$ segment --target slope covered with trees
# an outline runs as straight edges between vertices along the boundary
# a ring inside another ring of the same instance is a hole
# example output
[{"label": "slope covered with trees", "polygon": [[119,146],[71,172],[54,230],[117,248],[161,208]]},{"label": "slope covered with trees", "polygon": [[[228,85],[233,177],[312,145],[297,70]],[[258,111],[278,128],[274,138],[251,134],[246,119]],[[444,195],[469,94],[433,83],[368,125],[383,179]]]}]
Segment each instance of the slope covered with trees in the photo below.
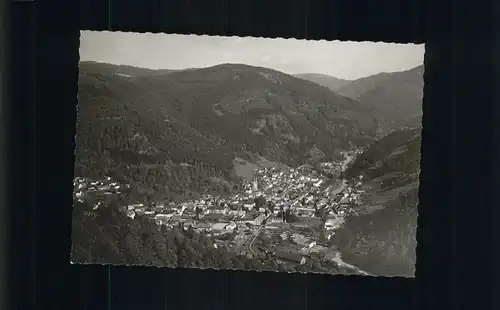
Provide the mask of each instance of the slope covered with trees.
[{"label": "slope covered with trees", "polygon": [[424,68],[422,65],[415,68],[401,72],[381,73],[356,80],[338,89],[338,93],[348,97],[354,99],[367,107],[373,108],[377,110],[376,115],[379,119],[384,121],[383,126],[384,132],[400,129],[407,126],[412,127],[421,125],[422,107],[424,79]]},{"label": "slope covered with trees", "polygon": [[313,149],[332,156],[355,145],[365,145],[372,140],[378,125],[368,109],[353,101],[338,95],[323,87],[273,70],[242,65],[226,64],[208,68],[169,72],[145,73],[128,76],[116,75],[122,68],[107,64],[91,63],[80,63],[80,69],[75,174],[80,176],[99,177],[108,174],[121,181],[133,183],[157,196],[173,196],[187,192],[199,192],[212,187],[211,180],[220,179],[225,181],[224,191],[238,185],[239,180],[234,171],[233,158],[238,157],[252,161],[258,156],[263,156],[270,160],[290,165],[304,164]]},{"label": "slope covered with trees", "polygon": [[[418,176],[420,169],[420,143],[421,137],[419,128],[414,128],[395,131],[368,146],[345,171],[345,176],[349,179],[362,174],[367,182],[374,179],[391,175],[402,175],[412,180],[418,180]],[[390,185],[386,181],[384,189]]]},{"label": "slope covered with trees", "polygon": [[74,208],[74,217],[72,231],[72,243],[71,261],[81,263],[90,263],[171,267],[229,269],[269,271],[326,272],[354,275],[355,271],[338,266],[335,262],[323,260],[318,256],[312,255],[305,264],[298,264],[292,267],[279,264],[273,255],[263,252],[259,255],[251,258],[233,252],[226,246],[214,246],[215,242],[211,237],[196,231],[190,226],[179,225],[173,228],[157,225],[151,220],[138,215],[133,219],[126,216],[119,206],[121,202],[118,198],[94,210],[92,204],[75,201]]},{"label": "slope covered with trees", "polygon": [[76,202],[74,208],[72,260],[81,263],[94,263],[178,267],[216,268],[257,269],[272,270],[277,266],[270,260],[247,259],[243,256],[239,256],[223,247],[218,248],[214,247],[214,240],[202,234],[196,232],[190,227],[181,226],[166,230],[166,226],[158,226],[149,219],[138,216],[133,219],[129,218],[114,205],[104,206],[96,210],[83,203]]},{"label": "slope covered with trees", "polygon": [[361,205],[356,209],[358,216],[348,217],[344,225],[336,233],[335,237],[345,261],[355,265],[366,271],[377,275],[394,276],[414,276],[416,257],[416,241],[418,194],[418,180],[420,169],[420,129],[408,129],[394,132],[367,147],[356,159],[346,172],[346,177],[351,179],[363,175],[363,187],[365,191]]}]

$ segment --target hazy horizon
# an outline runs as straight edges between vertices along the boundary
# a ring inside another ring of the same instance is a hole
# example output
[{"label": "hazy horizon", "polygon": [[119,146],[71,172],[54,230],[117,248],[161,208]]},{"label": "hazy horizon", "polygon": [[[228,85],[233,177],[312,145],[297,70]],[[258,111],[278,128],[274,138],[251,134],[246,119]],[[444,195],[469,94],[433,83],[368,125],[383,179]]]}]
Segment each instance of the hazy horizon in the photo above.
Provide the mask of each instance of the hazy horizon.
[{"label": "hazy horizon", "polygon": [[151,69],[163,69],[178,70],[210,67],[226,63],[265,67],[293,75],[304,74],[322,74],[341,79],[352,80],[384,72],[398,72],[412,69],[423,64],[425,49],[424,45],[377,42],[329,41],[322,40],[318,41],[290,39],[277,39],[246,37],[224,37],[220,36],[163,34],[99,31],[81,31],[80,46],[80,61],[89,61]]}]

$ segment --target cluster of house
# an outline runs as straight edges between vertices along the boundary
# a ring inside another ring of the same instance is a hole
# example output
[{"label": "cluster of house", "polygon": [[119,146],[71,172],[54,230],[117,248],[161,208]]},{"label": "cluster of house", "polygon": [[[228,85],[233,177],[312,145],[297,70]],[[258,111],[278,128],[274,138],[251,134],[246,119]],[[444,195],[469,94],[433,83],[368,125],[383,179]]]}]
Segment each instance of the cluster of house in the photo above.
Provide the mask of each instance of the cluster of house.
[{"label": "cluster of house", "polygon": [[[319,169],[308,166],[296,168],[267,168],[255,171],[253,180],[244,182],[242,192],[223,197],[207,194],[195,199],[180,203],[168,202],[139,203],[121,206],[122,211],[132,219],[139,215],[156,222],[159,226],[175,227],[182,223],[184,228],[191,227],[195,230],[214,237],[215,247],[219,244],[230,245],[233,250],[244,254],[250,252],[257,235],[263,231],[270,235],[279,235],[282,241],[275,245],[272,251],[278,260],[304,264],[311,253],[318,252],[332,256],[331,260],[338,260],[337,253],[331,251],[307,230],[296,229],[285,223],[285,213],[292,214],[299,218],[305,218],[303,222],[307,225],[308,221],[319,221],[318,216],[323,218],[325,236],[328,240],[344,220],[345,215],[353,212],[353,206],[360,203],[363,192],[362,187],[362,177],[349,181],[334,181],[324,175],[337,174],[358,154],[350,153],[345,155],[347,160],[340,163],[325,162],[320,164]],[[78,177],[74,179],[74,199],[81,202],[88,201],[96,209],[130,189],[129,185],[120,184],[109,177],[100,180]]]},{"label": "cluster of house", "polygon": [[83,202],[91,197],[94,201],[94,210],[101,206],[114,199],[117,195],[121,195],[124,190],[130,189],[130,185],[125,184],[120,184],[115,181],[113,181],[111,177],[106,177],[101,180],[93,180],[89,178],[83,177],[75,177],[73,181],[73,186],[74,188],[73,193],[74,197],[78,202]]},{"label": "cluster of house", "polygon": [[323,172],[324,172],[331,175],[337,175],[342,169],[342,163],[340,162],[324,162],[319,164],[320,168]]},{"label": "cluster of house", "polygon": [[[254,181],[250,190],[248,190],[251,186],[247,185],[246,195],[262,196],[268,201],[278,207],[278,211],[289,208],[296,216],[315,217],[318,209],[323,208],[327,215],[342,215],[349,210],[352,205],[360,201],[362,190],[359,189],[361,182],[354,184],[348,184],[344,181],[340,184],[337,183],[333,184],[314,170],[304,168],[280,170],[271,168],[258,171],[257,176],[258,181]],[[324,166],[331,167],[335,165],[334,163],[324,163]],[[258,191],[256,184],[261,188]]]},{"label": "cluster of house", "polygon": [[[323,209],[323,215],[331,218],[326,221],[325,228],[329,230],[335,229],[339,224],[337,218],[348,210],[350,205],[359,201],[360,197],[360,190],[356,187],[362,183],[348,185],[344,182],[340,187],[336,184],[328,184],[329,180],[316,170],[305,167],[283,169],[267,168],[256,171],[254,179],[243,184],[243,191],[234,195],[225,197],[212,196],[207,194],[198,199],[177,203],[171,202],[139,203],[122,206],[122,211],[132,218],[139,215],[149,218],[161,226],[173,227],[183,223],[184,227],[192,226],[195,230],[204,232],[210,235],[220,235],[231,234],[236,231],[251,231],[265,223],[271,224],[284,221],[285,211],[300,217],[317,217],[318,209]],[[104,204],[108,198],[121,194],[125,187],[130,189],[130,185],[121,185],[108,177],[103,180],[96,181],[85,178],[74,178],[74,198],[82,201],[90,195],[101,198],[94,201],[95,209]],[[339,164],[331,163],[323,163],[321,168],[330,169],[338,169]]]},{"label": "cluster of house", "polygon": [[173,227],[182,223],[184,227],[192,226],[194,230],[202,231],[206,233],[218,235],[232,232],[237,228],[242,227],[260,226],[265,218],[265,214],[254,209],[246,210],[234,206],[226,202],[226,199],[220,197],[217,201],[214,197],[205,197],[199,199],[178,204],[174,203],[158,203],[149,205],[141,204],[134,204],[126,206],[124,210],[129,217],[133,218],[137,215],[141,215],[154,221],[159,225],[164,225],[168,227]]}]

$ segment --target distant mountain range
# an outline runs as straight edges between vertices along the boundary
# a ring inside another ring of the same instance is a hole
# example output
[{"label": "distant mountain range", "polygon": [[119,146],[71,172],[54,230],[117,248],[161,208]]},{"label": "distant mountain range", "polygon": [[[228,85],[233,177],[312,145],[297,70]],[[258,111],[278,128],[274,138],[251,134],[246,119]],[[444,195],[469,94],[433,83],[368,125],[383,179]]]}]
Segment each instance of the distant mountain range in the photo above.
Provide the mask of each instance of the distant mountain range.
[{"label": "distant mountain range", "polygon": [[[188,180],[178,180],[170,175],[174,185],[182,187],[183,182],[193,183],[197,180],[216,177],[232,183],[239,178],[233,167],[235,159],[240,158],[254,163],[263,159],[290,165],[297,165],[335,155],[344,150],[373,141],[378,129],[378,121],[373,117],[374,109],[342,96],[314,83],[270,69],[237,64],[224,64],[207,68],[178,71],[162,70],[158,71],[105,64],[81,62],[80,67],[78,120],[77,127],[77,174],[90,176],[101,173],[129,175],[133,172],[125,171],[141,164],[144,170],[158,169],[155,174],[167,178],[159,167],[169,166],[169,170],[188,169],[192,175]],[[178,178],[186,178],[188,172],[178,172]],[[198,190],[203,186],[199,184],[194,187]]]},{"label": "distant mountain range", "polygon": [[305,74],[299,74],[295,75],[296,77],[313,82],[322,86],[326,87],[335,92],[337,92],[344,87],[352,83],[354,81],[350,80],[340,79],[335,77],[323,74],[311,73],[307,73]]},{"label": "distant mountain range", "polygon": [[102,76],[111,76],[115,75],[125,77],[136,77],[157,76],[167,74],[173,72],[180,71],[178,70],[162,69],[156,70],[136,67],[124,65],[116,65],[112,64],[95,62],[91,61],[80,62],[80,69],[83,67],[84,72],[87,74],[98,74]]},{"label": "distant mountain range", "polygon": [[423,90],[424,79],[423,81],[424,67],[422,65],[415,68],[405,71],[389,73],[381,73],[351,81],[342,80],[325,75],[311,74],[303,74],[298,77],[306,79],[329,88],[333,91],[357,101],[366,107],[372,108],[376,110],[376,116],[384,122],[384,131],[398,129],[407,126],[412,127],[421,125]]}]

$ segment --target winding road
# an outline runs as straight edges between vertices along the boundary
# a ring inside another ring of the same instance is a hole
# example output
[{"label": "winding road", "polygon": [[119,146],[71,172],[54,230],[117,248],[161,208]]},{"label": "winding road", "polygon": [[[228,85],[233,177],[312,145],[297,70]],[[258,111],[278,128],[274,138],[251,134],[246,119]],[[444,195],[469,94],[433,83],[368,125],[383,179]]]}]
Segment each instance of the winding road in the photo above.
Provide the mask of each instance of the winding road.
[{"label": "winding road", "polygon": [[[262,230],[265,226],[265,224],[261,224],[258,229],[254,232],[250,238],[246,241],[245,246],[242,251],[242,253],[248,252],[253,255],[256,255],[256,252],[253,248],[253,244],[262,231]],[[263,223],[267,222],[267,221],[271,215],[270,213],[263,222]]]},{"label": "winding road", "polygon": [[[368,273],[355,266],[350,264],[343,261],[340,255],[339,255],[334,259],[333,259],[338,265],[344,268],[353,270],[358,273],[364,275],[372,275]],[[355,160],[356,156],[355,155],[351,155],[346,157],[346,158],[342,163],[341,167],[342,167],[341,171],[344,172],[347,168],[349,164]],[[338,188],[333,191],[333,195],[338,195],[342,193],[347,187],[347,180],[343,179],[341,184]]]},{"label": "winding road", "polygon": [[260,234],[264,226],[265,225],[261,225],[256,231],[251,238],[249,243],[248,244],[247,249],[250,254],[255,255],[256,255],[256,253],[254,249],[253,250],[253,245],[256,239]]}]

